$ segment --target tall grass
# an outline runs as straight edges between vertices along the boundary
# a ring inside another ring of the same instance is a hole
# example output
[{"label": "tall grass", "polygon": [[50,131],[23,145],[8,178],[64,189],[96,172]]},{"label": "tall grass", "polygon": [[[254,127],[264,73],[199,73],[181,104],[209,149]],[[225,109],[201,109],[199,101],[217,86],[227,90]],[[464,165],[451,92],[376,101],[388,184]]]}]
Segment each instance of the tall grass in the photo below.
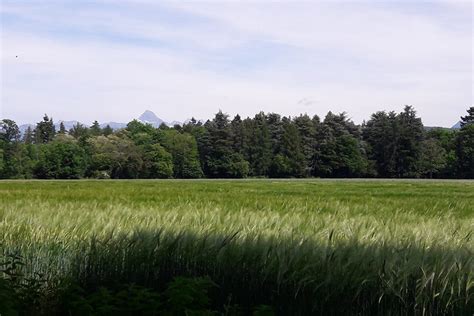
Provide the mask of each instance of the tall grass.
[{"label": "tall grass", "polygon": [[278,314],[388,314],[397,315],[410,314],[431,315],[435,314],[470,315],[474,310],[474,244],[472,238],[474,226],[474,182],[388,181],[128,181],[0,182],[0,241],[3,254],[20,253],[24,259],[23,273],[29,276],[43,275],[48,280],[45,284],[52,297],[62,280],[73,280],[86,290],[132,283],[161,291],[176,276],[209,276],[220,288],[212,295],[219,306],[231,300],[247,311],[260,304],[271,305]]}]

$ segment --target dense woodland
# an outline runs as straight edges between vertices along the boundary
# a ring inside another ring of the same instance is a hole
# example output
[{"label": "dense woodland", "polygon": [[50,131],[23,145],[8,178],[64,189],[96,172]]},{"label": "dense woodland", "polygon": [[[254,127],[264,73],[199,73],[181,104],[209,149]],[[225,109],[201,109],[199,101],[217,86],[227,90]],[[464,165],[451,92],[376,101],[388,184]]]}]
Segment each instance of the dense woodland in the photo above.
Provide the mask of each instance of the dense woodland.
[{"label": "dense woodland", "polygon": [[474,178],[474,106],[467,110],[467,115],[461,118],[461,129],[454,130],[438,128],[426,129],[412,106],[406,106],[402,112],[377,112],[361,125],[354,124],[345,113],[338,114],[328,113],[323,120],[316,116],[301,115],[296,117],[283,117],[278,114],[260,112],[253,117],[242,119],[238,114],[233,119],[221,111],[204,124],[193,119],[182,126],[169,127],[163,124],[158,128],[133,120],[123,129],[114,131],[108,126],[102,129],[96,120],[90,127],[78,124],[68,131],[62,125],[56,130],[52,119],[46,115],[33,129],[29,128],[22,136],[16,123],[8,119],[0,120],[0,178],[76,179],[82,178],[202,178],[287,177],[372,177],[395,178]]}]

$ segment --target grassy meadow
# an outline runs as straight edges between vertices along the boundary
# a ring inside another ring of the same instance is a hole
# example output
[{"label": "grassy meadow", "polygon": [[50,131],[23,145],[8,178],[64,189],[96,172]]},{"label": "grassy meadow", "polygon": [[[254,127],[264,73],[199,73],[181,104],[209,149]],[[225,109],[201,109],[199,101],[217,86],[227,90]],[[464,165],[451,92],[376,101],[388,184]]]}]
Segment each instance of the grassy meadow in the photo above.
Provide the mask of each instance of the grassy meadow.
[{"label": "grassy meadow", "polygon": [[[169,284],[184,276],[188,282],[207,280],[207,286],[197,287],[204,297],[195,309],[197,314],[245,315],[249,314],[306,315],[312,314],[397,315],[472,315],[474,310],[474,181],[318,180],[164,180],[84,181],[0,181],[0,260],[3,266],[0,278],[0,308],[2,316],[2,283],[5,303],[14,283],[20,298],[4,305],[4,311],[13,310],[27,299],[31,303],[23,314],[107,315],[110,311],[99,307],[122,286],[139,286],[143,293],[166,293],[156,299],[166,303],[141,315],[151,315],[173,300]],[[176,310],[170,314],[192,315],[192,307],[187,310]]]}]

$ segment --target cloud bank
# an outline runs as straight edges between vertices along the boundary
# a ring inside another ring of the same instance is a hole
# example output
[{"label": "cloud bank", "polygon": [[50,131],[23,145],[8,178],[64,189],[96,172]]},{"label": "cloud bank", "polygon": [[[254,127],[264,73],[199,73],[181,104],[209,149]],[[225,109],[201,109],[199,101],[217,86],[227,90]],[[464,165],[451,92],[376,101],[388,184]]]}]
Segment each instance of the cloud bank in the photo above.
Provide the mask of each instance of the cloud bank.
[{"label": "cloud bank", "polygon": [[271,2],[267,1],[213,2],[97,1],[78,2],[72,1],[22,2],[2,0],[1,61],[1,115],[22,122],[35,122],[46,112],[58,119],[75,119],[86,122],[96,119],[103,121],[128,121],[148,108],[167,120],[183,120],[191,116],[207,118],[220,109],[230,114],[253,115],[260,110],[292,115],[303,113],[323,115],[328,111],[347,111],[356,122],[360,122],[377,110],[400,110],[404,104],[413,104],[427,125],[451,126],[473,102],[473,53],[472,5],[470,1],[409,2],[405,1],[370,1]]}]

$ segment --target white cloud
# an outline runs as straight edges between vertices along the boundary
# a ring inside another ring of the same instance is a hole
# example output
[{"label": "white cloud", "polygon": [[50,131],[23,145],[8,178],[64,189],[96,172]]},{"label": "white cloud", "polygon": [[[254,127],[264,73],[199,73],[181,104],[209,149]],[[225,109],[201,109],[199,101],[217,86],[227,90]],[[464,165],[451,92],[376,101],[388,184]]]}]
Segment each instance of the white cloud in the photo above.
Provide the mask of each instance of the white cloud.
[{"label": "white cloud", "polygon": [[[24,27],[7,26],[2,33],[2,95],[3,115],[22,121],[38,120],[44,111],[59,119],[127,121],[149,108],[167,120],[185,119],[191,116],[207,118],[219,109],[235,114],[252,115],[261,110],[293,115],[303,112],[322,115],[327,111],[347,111],[358,122],[368,118],[372,112],[383,109],[400,110],[404,104],[414,104],[427,125],[451,125],[472,102],[472,25],[462,20],[456,25],[449,24],[470,15],[465,13],[466,3],[442,3],[447,13],[426,14],[416,10],[407,12],[386,6],[361,2],[277,3],[270,2],[226,3],[168,2],[165,8],[152,2],[120,2],[131,10],[106,10],[92,6],[80,10],[74,14],[63,6],[5,6],[1,12],[23,17]],[[162,23],[151,14],[140,14],[164,9],[198,19],[197,23]],[[64,26],[72,28],[79,33],[57,33]],[[318,102],[297,102],[313,96]]]}]

